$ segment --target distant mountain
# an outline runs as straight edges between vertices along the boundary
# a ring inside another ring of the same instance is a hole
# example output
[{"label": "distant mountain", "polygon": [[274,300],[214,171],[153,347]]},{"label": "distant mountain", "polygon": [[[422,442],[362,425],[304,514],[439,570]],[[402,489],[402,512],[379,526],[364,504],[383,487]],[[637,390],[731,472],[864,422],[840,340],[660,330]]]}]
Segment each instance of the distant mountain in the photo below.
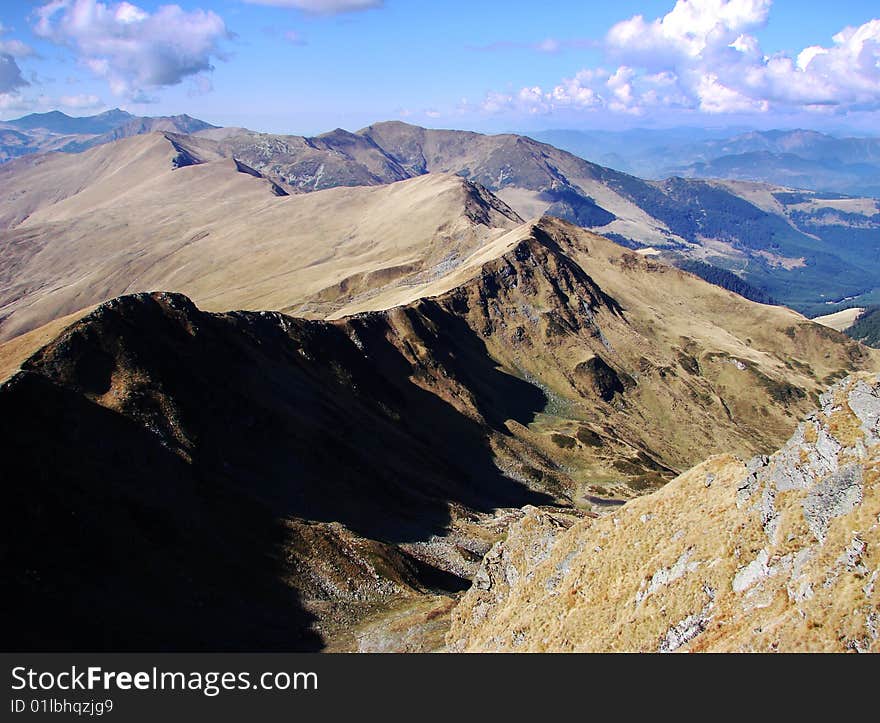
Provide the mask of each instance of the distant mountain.
[{"label": "distant mountain", "polygon": [[133,117],[125,123],[102,134],[85,141],[73,141],[63,146],[60,150],[67,152],[81,152],[93,147],[121,139],[158,131],[177,133],[187,135],[217,127],[186,114],[173,116],[143,117]]},{"label": "distant mountain", "polygon": [[14,120],[4,122],[5,124],[21,130],[28,130],[43,129],[54,133],[68,135],[95,135],[105,133],[126,123],[136,117],[131,114],[117,108],[93,116],[79,117],[73,117],[57,110],[52,112],[30,114]]},{"label": "distant mountain", "polygon": [[138,117],[117,108],[94,116],[72,117],[58,111],[31,114],[15,120],[0,122],[0,162],[25,155],[50,151],[80,152],[92,147],[135,135],[157,131],[166,131],[185,134],[216,128],[217,127],[186,115],[150,117]]},{"label": "distant mountain", "polygon": [[427,129],[399,122],[383,122],[353,133],[339,129],[313,138],[243,132],[226,135],[217,142],[218,152],[238,158],[298,191],[307,192],[338,186],[379,185],[422,174],[441,172],[458,174],[489,189],[527,219],[548,213],[593,230],[632,248],[645,248],[677,264],[689,258],[711,266],[701,274],[732,287],[731,272],[747,283],[752,298],[773,298],[809,314],[821,314],[837,309],[833,302],[871,294],[880,288],[880,216],[876,200],[794,191],[789,187],[671,178],[661,182],[648,181],[591,162],[531,138],[511,134],[487,135],[463,131]]},{"label": "distant mountain", "polygon": [[808,159],[793,153],[775,153],[767,151],[751,151],[738,154],[721,156],[706,162],[701,161],[673,170],[687,177],[720,178],[760,181],[819,191],[855,194],[880,198],[880,161],[874,162],[863,161],[851,163],[845,163],[835,159],[823,160]]},{"label": "distant mountain", "polygon": [[748,132],[725,140],[707,140],[702,144],[706,151],[707,155],[714,156],[760,152],[766,152],[776,154],[792,154],[807,160],[848,163],[880,163],[880,138],[839,138],[814,131],[799,129],[787,131],[779,130]]},{"label": "distant mountain", "polygon": [[728,138],[746,130],[733,128],[710,129],[693,127],[662,129],[637,128],[617,131],[553,129],[526,134],[535,139],[593,161],[645,178],[655,179],[670,175],[664,171],[670,166],[676,149],[703,142]]},{"label": "distant mountain", "polygon": [[840,138],[810,130],[778,130],[732,133],[728,130],[711,132],[699,129],[642,130],[616,132],[598,131],[551,130],[535,134],[536,138],[579,155],[646,178],[663,178],[673,175],[692,177],[748,180],[820,191],[880,197],[880,137],[850,137]]}]

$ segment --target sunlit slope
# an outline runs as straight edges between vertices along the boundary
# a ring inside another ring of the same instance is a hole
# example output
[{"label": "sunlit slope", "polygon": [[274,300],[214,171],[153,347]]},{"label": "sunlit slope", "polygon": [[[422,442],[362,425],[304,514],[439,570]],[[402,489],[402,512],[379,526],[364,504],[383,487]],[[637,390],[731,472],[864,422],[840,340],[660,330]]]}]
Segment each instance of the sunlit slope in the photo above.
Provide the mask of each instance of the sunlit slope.
[{"label": "sunlit slope", "polygon": [[832,387],[787,443],[775,455],[744,461],[728,454],[714,457],[691,469],[658,492],[632,501],[602,519],[574,522],[532,508],[486,556],[472,588],[455,611],[448,642],[455,651],[632,651],[879,652],[880,644],[878,621],[880,558],[878,548],[880,504],[878,426],[880,385],[875,375],[855,375]]},{"label": "sunlit slope", "polygon": [[[161,288],[184,292],[209,309],[282,309],[322,317],[344,301],[416,273],[428,279],[447,273],[488,240],[515,226],[521,220],[505,205],[481,189],[453,176],[435,175],[383,187],[329,190],[318,194],[287,196],[279,185],[234,160],[212,157],[209,151],[155,133],[106,145],[76,156],[54,155],[16,172],[5,212],[12,226],[0,234],[0,314],[0,338],[8,338],[89,305],[125,293]],[[312,305],[303,305],[316,294],[320,297]]]}]

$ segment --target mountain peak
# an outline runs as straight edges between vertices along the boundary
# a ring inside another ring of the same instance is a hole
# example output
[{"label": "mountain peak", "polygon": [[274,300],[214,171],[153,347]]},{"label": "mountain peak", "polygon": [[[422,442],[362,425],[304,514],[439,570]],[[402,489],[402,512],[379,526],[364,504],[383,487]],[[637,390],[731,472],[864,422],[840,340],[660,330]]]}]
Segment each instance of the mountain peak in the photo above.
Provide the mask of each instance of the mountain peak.
[{"label": "mountain peak", "polygon": [[357,131],[360,134],[365,133],[372,129],[394,128],[416,130],[426,130],[422,126],[398,120],[386,120],[384,121],[377,121]]},{"label": "mountain peak", "polygon": [[72,117],[58,110],[51,110],[53,111],[31,113],[6,122],[21,128],[29,128],[44,127],[39,125],[39,123],[54,122],[73,119]]},{"label": "mountain peak", "polygon": [[110,117],[121,117],[130,118],[134,117],[132,114],[117,107],[110,109],[102,112],[93,117],[97,118]]},{"label": "mountain peak", "polygon": [[90,116],[71,116],[57,110],[41,113],[33,113],[8,122],[8,124],[23,130],[34,130],[41,129],[60,134],[81,135],[92,135],[105,133],[123,124],[135,116],[117,108]]}]

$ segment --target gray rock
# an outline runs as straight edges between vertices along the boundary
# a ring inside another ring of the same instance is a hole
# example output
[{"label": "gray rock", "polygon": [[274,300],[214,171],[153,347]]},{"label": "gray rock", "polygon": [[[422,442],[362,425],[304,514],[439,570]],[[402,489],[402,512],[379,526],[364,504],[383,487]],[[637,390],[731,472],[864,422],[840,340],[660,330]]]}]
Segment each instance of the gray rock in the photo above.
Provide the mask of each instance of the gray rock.
[{"label": "gray rock", "polygon": [[862,498],[862,467],[858,465],[848,465],[820,482],[810,491],[802,503],[805,518],[810,529],[820,542],[824,542],[828,527],[832,519],[852,511]]},{"label": "gray rock", "polygon": [[850,392],[847,399],[848,405],[862,423],[862,428],[869,444],[877,443],[880,439],[880,399],[876,388],[863,381],[859,381]]}]

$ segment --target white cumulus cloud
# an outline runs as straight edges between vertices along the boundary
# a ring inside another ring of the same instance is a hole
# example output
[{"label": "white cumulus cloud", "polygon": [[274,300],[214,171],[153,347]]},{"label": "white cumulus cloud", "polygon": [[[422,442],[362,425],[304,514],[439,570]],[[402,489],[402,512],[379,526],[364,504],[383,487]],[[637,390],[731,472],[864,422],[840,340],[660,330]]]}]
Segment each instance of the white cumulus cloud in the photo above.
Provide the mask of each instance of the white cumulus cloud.
[{"label": "white cumulus cloud", "polygon": [[697,58],[715,48],[728,46],[745,32],[761,26],[766,22],[771,4],[770,0],[678,0],[672,10],[664,17],[648,22],[640,15],[618,23],[611,28],[606,37],[606,44],[609,49],[631,59],[640,58],[644,64],[666,65],[672,57]]},{"label": "white cumulus cloud", "polygon": [[65,108],[73,110],[96,110],[105,106],[98,96],[91,94],[78,94],[76,95],[64,95],[58,98],[58,104]]},{"label": "white cumulus cloud", "polygon": [[20,40],[13,38],[4,39],[3,36],[9,33],[9,29],[0,22],[0,53],[19,58],[29,57],[35,54],[32,48],[28,45]]},{"label": "white cumulus cloud", "polygon": [[847,27],[831,37],[828,44],[805,47],[795,54],[765,54],[757,36],[771,15],[771,0],[677,0],[671,10],[661,17],[649,20],[640,14],[612,25],[602,45],[613,70],[586,68],[550,88],[530,87],[507,95],[507,104],[500,104],[498,95],[487,96],[483,109],[492,112],[515,108],[533,113],[575,108],[599,108],[640,115],[658,108],[673,108],[715,113],[764,113],[771,110],[836,109],[842,112],[880,108],[880,19],[873,19],[857,27]]},{"label": "white cumulus cloud", "polygon": [[94,0],[54,0],[35,10],[34,33],[55,43],[69,47],[75,52],[80,62],[97,75],[106,79],[113,94],[130,98],[143,95],[145,91],[179,84],[186,78],[213,70],[212,59],[225,57],[220,42],[230,37],[222,18],[212,11],[199,9],[187,11],[176,5],[163,5],[152,14],[129,2],[105,3]]}]

